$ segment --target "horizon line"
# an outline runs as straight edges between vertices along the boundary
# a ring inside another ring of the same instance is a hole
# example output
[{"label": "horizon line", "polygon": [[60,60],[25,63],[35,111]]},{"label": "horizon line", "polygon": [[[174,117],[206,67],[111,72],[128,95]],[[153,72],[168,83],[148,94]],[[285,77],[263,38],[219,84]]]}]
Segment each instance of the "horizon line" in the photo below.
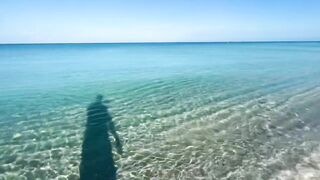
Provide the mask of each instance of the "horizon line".
[{"label": "horizon line", "polygon": [[60,45],[67,44],[176,44],[191,43],[189,44],[196,43],[293,43],[312,42],[320,42],[320,40],[269,40],[260,40],[256,41],[144,41],[138,42],[140,41],[134,42],[42,42],[22,43],[0,43],[0,45],[57,45],[62,44]]}]

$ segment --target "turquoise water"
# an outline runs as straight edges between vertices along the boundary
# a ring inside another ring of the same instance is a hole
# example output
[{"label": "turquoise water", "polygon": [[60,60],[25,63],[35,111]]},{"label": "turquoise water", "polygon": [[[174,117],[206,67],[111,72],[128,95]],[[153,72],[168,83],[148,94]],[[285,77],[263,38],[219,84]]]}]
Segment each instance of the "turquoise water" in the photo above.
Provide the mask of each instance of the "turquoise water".
[{"label": "turquoise water", "polygon": [[109,100],[107,104],[123,144],[124,153],[121,157],[115,153],[114,157],[117,165],[119,179],[149,179],[153,177],[161,179],[281,179],[319,177],[320,151],[319,147],[320,103],[320,42],[296,42],[294,43],[167,43],[145,44],[63,44],[41,45],[0,45],[0,179],[49,179],[60,178],[77,179],[79,175],[80,154],[86,118],[86,108],[97,94],[102,94]]}]

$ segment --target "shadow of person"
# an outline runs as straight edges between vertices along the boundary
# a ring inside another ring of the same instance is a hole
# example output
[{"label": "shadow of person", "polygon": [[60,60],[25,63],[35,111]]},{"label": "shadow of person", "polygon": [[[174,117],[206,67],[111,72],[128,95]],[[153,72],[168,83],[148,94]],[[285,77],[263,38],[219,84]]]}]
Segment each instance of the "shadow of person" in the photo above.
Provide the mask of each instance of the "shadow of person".
[{"label": "shadow of person", "polygon": [[81,158],[80,169],[80,180],[116,180],[116,169],[113,158],[112,153],[112,146],[109,137],[109,132],[114,136],[118,153],[122,155],[122,146],[119,138],[117,134],[111,117],[106,106],[102,103],[103,97],[102,95],[97,95],[96,100],[88,106],[87,111],[87,116],[86,129],[84,134],[84,138],[82,146]]}]

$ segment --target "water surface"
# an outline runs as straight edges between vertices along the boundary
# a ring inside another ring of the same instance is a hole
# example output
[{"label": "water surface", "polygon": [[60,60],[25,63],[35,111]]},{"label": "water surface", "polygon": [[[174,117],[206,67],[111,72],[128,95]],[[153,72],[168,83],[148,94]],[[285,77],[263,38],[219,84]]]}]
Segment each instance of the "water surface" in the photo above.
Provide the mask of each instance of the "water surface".
[{"label": "water surface", "polygon": [[293,43],[167,43],[145,44],[84,44],[0,45],[0,178],[31,179],[78,178],[81,147],[85,125],[87,105],[92,102],[97,94],[102,94],[109,100],[107,104],[124,145],[124,153],[121,157],[114,153],[120,179],[149,179],[153,177],[161,179],[280,179],[320,177],[319,173],[320,77],[320,42],[295,42]]}]

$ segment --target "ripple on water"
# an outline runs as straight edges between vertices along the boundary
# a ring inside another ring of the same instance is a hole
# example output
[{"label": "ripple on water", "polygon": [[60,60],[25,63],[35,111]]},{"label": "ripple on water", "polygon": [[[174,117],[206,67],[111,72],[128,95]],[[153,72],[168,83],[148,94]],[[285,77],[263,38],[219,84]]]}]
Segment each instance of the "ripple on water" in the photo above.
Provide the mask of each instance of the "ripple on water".
[{"label": "ripple on water", "polygon": [[[292,167],[298,163],[297,167],[307,174],[311,172],[305,169],[306,164],[314,161],[315,155],[311,155],[309,161],[301,164],[300,160],[314,144],[300,145],[314,133],[313,129],[318,125],[312,118],[304,118],[303,114],[307,111],[306,106],[313,106],[319,99],[320,92],[319,88],[308,89],[300,88],[298,84],[288,81],[269,84],[265,84],[262,89],[258,87],[252,88],[242,87],[234,90],[230,89],[223,92],[217,92],[217,89],[211,89],[213,84],[189,79],[175,82],[159,82],[143,85],[127,90],[128,96],[124,97],[120,94],[114,93],[114,101],[110,109],[114,116],[114,120],[120,128],[119,132],[124,142],[124,149],[126,153],[121,158],[115,154],[115,159],[119,168],[119,178],[124,179],[150,179],[154,177],[161,179],[229,179],[235,178],[248,179],[256,177],[264,179],[269,178],[281,169],[279,177],[290,172],[286,169],[289,163]],[[38,178],[43,179],[53,178],[64,179],[78,179],[81,146],[84,122],[86,116],[84,107],[77,105],[54,108],[49,112],[39,113],[15,124],[15,131],[8,136],[4,135],[6,131],[1,131],[1,136],[6,138],[6,143],[0,147],[0,161],[4,163],[0,167],[0,173],[9,178],[24,177],[34,179]]]}]

